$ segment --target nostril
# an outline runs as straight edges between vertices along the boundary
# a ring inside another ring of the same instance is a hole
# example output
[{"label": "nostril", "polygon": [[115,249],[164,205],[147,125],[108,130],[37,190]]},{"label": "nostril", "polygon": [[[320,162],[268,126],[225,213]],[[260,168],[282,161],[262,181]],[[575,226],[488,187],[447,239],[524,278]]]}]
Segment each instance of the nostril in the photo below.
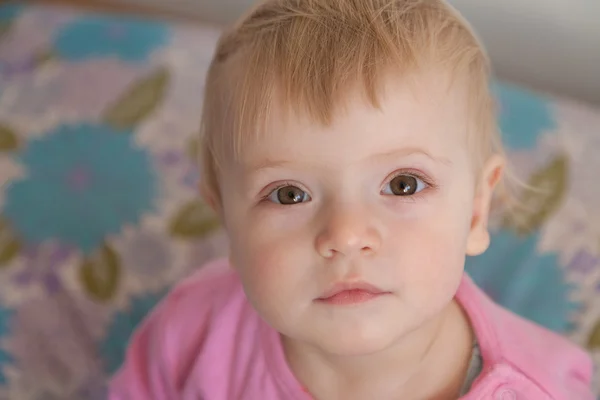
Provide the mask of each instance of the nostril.
[{"label": "nostril", "polygon": [[361,253],[371,254],[373,251],[373,250],[370,246],[366,246],[361,248]]}]

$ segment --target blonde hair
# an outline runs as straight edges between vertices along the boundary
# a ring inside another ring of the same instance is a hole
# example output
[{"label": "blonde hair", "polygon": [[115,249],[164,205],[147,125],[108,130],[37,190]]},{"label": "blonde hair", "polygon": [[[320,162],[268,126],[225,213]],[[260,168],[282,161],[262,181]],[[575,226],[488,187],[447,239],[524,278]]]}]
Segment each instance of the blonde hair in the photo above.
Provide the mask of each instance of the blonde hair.
[{"label": "blonde hair", "polygon": [[217,198],[219,190],[216,175],[224,159],[237,156],[248,141],[256,140],[261,133],[276,94],[278,103],[323,124],[330,123],[337,109],[350,91],[361,85],[368,100],[377,108],[382,81],[391,73],[407,74],[434,64],[446,68],[455,76],[462,76],[469,87],[469,107],[476,133],[469,136],[477,164],[482,165],[492,154],[503,153],[502,144],[497,129],[494,102],[489,86],[490,68],[488,57],[472,29],[460,15],[443,0],[267,0],[260,4],[220,37],[207,77],[201,131],[201,151],[204,189]]}]

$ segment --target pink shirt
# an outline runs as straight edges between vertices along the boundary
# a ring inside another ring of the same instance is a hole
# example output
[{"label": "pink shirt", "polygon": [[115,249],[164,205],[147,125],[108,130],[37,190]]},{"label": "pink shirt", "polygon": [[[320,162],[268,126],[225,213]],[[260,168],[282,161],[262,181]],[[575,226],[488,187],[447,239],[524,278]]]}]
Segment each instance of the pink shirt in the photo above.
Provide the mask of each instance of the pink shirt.
[{"label": "pink shirt", "polygon": [[[287,365],[278,333],[263,321],[248,302],[237,274],[229,268],[227,262],[221,260],[210,264],[176,287],[152,313],[133,336],[124,364],[111,383],[109,400],[242,400],[310,400],[310,396],[305,393]],[[479,343],[484,363],[483,370],[463,400],[543,400],[590,400],[595,398],[589,390],[593,364],[586,353],[560,336],[523,319],[493,303],[466,275],[457,294],[457,299],[469,316]]]}]

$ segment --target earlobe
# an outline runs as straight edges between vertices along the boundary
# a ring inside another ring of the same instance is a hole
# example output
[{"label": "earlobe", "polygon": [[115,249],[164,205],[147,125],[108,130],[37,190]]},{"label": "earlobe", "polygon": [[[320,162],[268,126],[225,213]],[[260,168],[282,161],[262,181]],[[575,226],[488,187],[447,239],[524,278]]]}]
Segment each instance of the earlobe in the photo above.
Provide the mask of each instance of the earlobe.
[{"label": "earlobe", "polygon": [[486,163],[483,169],[480,180],[478,183],[473,205],[473,211],[471,219],[471,225],[467,245],[466,253],[470,256],[475,256],[481,254],[486,251],[490,243],[490,235],[488,229],[488,222],[492,198],[494,189],[502,177],[505,164],[504,158],[498,155],[493,155]]},{"label": "earlobe", "polygon": [[490,236],[487,227],[479,226],[474,230],[472,229],[470,233],[467,245],[466,254],[469,256],[476,256],[481,254],[485,252],[489,246],[490,242]]}]

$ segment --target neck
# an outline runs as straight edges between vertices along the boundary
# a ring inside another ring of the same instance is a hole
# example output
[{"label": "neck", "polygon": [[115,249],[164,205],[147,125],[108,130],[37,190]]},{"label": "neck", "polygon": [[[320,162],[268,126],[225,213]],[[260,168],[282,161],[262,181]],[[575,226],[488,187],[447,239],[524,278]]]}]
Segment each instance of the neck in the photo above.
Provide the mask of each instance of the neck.
[{"label": "neck", "polygon": [[420,399],[447,398],[457,394],[467,370],[473,338],[467,321],[459,306],[453,302],[442,312],[426,324],[398,339],[388,347],[375,353],[356,356],[342,356],[329,354],[313,346],[287,338],[283,338],[284,349],[291,368],[296,376],[316,399],[326,399],[341,398],[349,399],[384,398]]}]

